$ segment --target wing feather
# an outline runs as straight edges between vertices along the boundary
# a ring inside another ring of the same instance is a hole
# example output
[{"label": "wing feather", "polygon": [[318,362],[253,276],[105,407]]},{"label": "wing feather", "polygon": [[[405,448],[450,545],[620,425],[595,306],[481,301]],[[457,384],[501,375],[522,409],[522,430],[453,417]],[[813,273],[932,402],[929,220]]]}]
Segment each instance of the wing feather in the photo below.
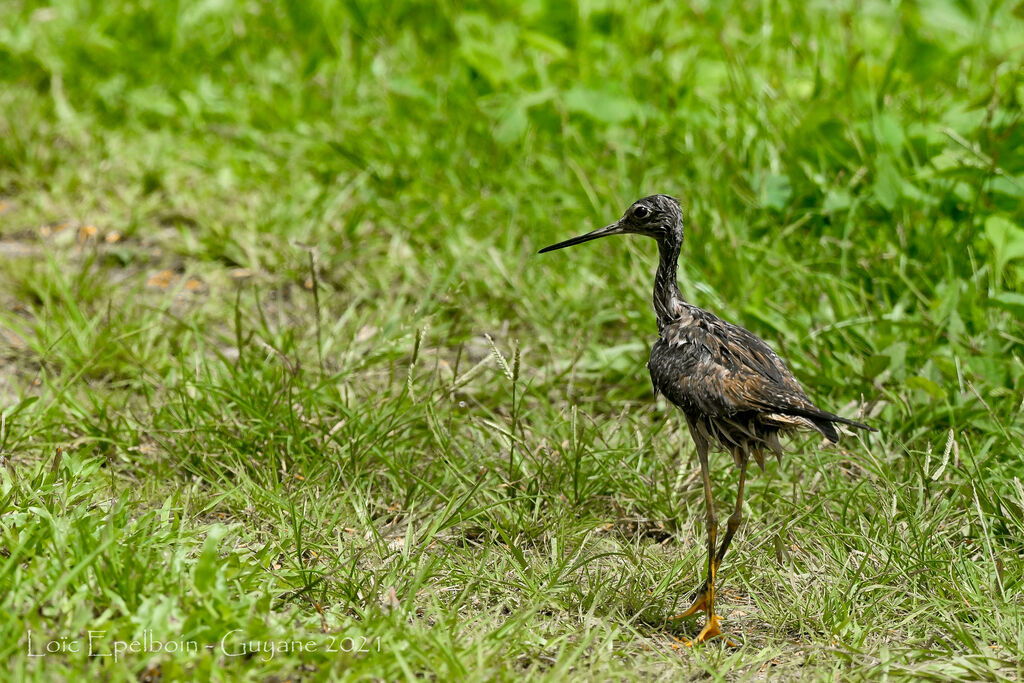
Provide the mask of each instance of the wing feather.
[{"label": "wing feather", "polygon": [[836,434],[828,422],[837,422],[863,428],[867,426],[817,408],[806,395],[799,383],[782,360],[768,344],[746,329],[724,321],[710,313],[693,307],[686,317],[664,327],[661,337],[652,350],[649,366],[654,387],[681,408],[711,417],[729,417],[743,412],[777,413],[806,418],[827,437]]}]

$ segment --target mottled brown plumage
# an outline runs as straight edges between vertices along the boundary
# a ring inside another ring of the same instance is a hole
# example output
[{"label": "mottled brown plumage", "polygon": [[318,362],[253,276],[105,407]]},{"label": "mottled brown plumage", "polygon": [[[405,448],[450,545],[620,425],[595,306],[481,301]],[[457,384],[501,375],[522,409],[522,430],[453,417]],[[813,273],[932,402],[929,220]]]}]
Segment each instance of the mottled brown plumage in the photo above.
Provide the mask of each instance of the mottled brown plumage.
[{"label": "mottled brown plumage", "polygon": [[[708,578],[683,617],[705,610],[708,619],[697,640],[702,641],[720,634],[719,619],[713,611],[715,575],[728,546],[742,518],[742,498],[748,458],[752,455],[763,471],[765,450],[781,458],[782,448],[778,435],[800,430],[815,430],[833,443],[839,439],[837,424],[875,431],[867,425],[819,409],[810,400],[783,361],[764,341],[748,331],[684,301],[677,284],[677,263],[683,239],[683,222],[679,202],[668,195],[654,195],[637,200],[616,223],[541,250],[540,254],[614,234],[640,234],[655,238],[660,252],[653,297],[659,336],[653,347],[648,365],[654,389],[683,411],[700,461],[704,486],[708,536]],[[721,546],[717,546],[717,524],[711,492],[708,452],[717,447],[731,454],[741,473],[735,510],[729,521]]]}]

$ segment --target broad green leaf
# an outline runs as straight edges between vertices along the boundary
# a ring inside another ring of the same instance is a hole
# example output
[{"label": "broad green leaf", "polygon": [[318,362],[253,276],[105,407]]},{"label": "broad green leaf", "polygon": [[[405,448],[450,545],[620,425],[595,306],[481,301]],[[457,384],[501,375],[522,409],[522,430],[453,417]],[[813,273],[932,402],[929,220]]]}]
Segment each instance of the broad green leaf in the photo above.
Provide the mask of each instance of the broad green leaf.
[{"label": "broad green leaf", "polygon": [[984,123],[986,116],[986,112],[985,108],[968,109],[961,105],[957,105],[944,112],[942,116],[942,122],[946,126],[962,136],[969,136],[974,134]]},{"label": "broad green leaf", "polygon": [[786,175],[772,173],[765,176],[763,180],[761,195],[761,203],[763,206],[777,210],[782,210],[787,205],[792,193],[790,178]]},{"label": "broad green leaf", "polygon": [[938,399],[946,398],[946,392],[942,387],[932,380],[921,376],[908,377],[905,383],[909,388],[918,389],[923,391],[933,398]]},{"label": "broad green leaf", "polygon": [[508,22],[495,23],[491,18],[485,15],[472,13],[460,16],[454,25],[459,42],[458,53],[466,64],[480,73],[494,86],[500,85],[516,79],[524,69],[522,60],[518,58],[519,32],[515,25]]},{"label": "broad green leaf", "polygon": [[436,107],[436,97],[431,93],[426,90],[416,81],[410,78],[395,78],[387,81],[387,86],[390,91],[401,96],[424,101]]},{"label": "broad green leaf", "polygon": [[990,180],[989,190],[993,193],[1005,195],[1014,199],[1020,200],[1024,200],[1024,176],[1015,177],[997,176]]},{"label": "broad green leaf", "polygon": [[871,356],[864,361],[862,373],[867,379],[874,379],[890,366],[891,360],[889,356],[882,354],[876,354]]},{"label": "broad green leaf", "polygon": [[572,112],[586,115],[596,120],[609,124],[620,124],[635,118],[639,116],[642,110],[640,104],[633,99],[627,96],[581,87],[574,87],[565,93],[564,98],[567,108]]},{"label": "broad green leaf", "polygon": [[995,262],[995,270],[997,277],[1001,275],[1005,264],[1017,258],[1024,257],[1024,230],[1002,216],[992,215],[985,220],[985,236],[991,245]]},{"label": "broad green leaf", "polygon": [[204,591],[214,583],[220,562],[220,554],[219,549],[220,543],[226,535],[228,530],[226,526],[219,524],[215,524],[209,528],[200,556],[195,567],[193,579],[196,587],[199,591]]},{"label": "broad green leaf", "polygon": [[523,41],[531,46],[544,52],[554,58],[559,60],[566,59],[570,54],[569,50],[562,43],[548,35],[534,31],[524,31],[522,35]]},{"label": "broad green leaf", "polygon": [[824,212],[829,213],[848,210],[852,202],[852,196],[849,191],[842,189],[831,189],[826,193],[822,208]]},{"label": "broad green leaf", "polygon": [[899,122],[892,116],[888,114],[882,114],[877,121],[878,138],[881,143],[891,151],[898,152],[905,143],[905,134]]},{"label": "broad green leaf", "polygon": [[510,145],[520,140],[527,129],[528,121],[528,115],[526,107],[514,104],[503,112],[494,131],[494,140],[503,145]]},{"label": "broad green leaf", "polygon": [[908,350],[908,343],[901,341],[892,344],[881,353],[889,357],[890,361],[888,367],[896,377],[903,376],[906,364],[906,358]]},{"label": "broad green leaf", "polygon": [[1020,294],[1015,292],[1004,292],[989,298],[989,303],[995,306],[1012,312],[1018,315],[1024,315],[1024,294]]},{"label": "broad green leaf", "polygon": [[883,208],[890,211],[894,209],[900,195],[901,185],[901,178],[891,158],[886,155],[881,155],[876,162],[874,190],[874,194]]}]

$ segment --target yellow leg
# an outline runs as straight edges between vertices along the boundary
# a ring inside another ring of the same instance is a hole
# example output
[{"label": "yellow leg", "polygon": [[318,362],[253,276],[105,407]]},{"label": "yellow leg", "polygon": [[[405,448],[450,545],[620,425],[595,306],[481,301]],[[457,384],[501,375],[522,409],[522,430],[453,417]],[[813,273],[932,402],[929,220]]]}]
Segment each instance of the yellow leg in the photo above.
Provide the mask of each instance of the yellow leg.
[{"label": "yellow leg", "polygon": [[[698,446],[698,457],[700,461],[705,492],[706,518],[708,538],[708,577],[703,587],[699,589],[690,607],[676,618],[687,618],[702,610],[706,616],[704,626],[694,642],[701,643],[722,634],[720,626],[720,617],[714,613],[715,583],[717,572],[726,551],[742,519],[742,499],[746,473],[747,459],[745,453],[740,460],[740,474],[736,506],[733,514],[729,518],[726,533],[721,545],[716,551],[717,532],[718,528],[714,510],[707,450]],[[726,640],[730,646],[736,646],[733,642]],[[685,642],[688,646],[694,643],[690,641]]]},{"label": "yellow leg", "polygon": [[735,509],[733,513],[728,520],[726,534],[718,551],[715,562],[716,570],[721,563],[727,549],[735,533],[742,521],[742,505],[747,464],[747,454],[742,454],[740,458],[740,472]]}]

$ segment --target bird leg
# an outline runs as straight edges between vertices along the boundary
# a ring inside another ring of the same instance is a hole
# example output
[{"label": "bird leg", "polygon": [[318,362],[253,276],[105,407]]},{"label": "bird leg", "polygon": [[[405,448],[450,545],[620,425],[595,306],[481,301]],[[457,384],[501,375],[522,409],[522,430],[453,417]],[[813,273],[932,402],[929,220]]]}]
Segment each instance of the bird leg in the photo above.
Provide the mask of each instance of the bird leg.
[{"label": "bird leg", "polygon": [[[707,512],[708,546],[708,577],[704,585],[697,593],[691,606],[677,618],[685,618],[703,610],[706,615],[705,625],[695,641],[701,643],[721,634],[720,619],[714,612],[714,585],[717,572],[727,549],[742,520],[742,509],[743,491],[748,460],[747,453],[740,456],[740,473],[736,505],[733,514],[729,517],[725,536],[716,553],[717,520],[714,513],[707,453],[698,448],[698,457],[701,463],[705,492],[705,501]],[[736,646],[731,641],[727,640],[727,645]]]},{"label": "bird leg", "polygon": [[697,443],[697,453],[701,468],[705,498],[708,551],[708,574],[706,582],[698,591],[690,607],[676,618],[687,618],[700,611],[704,611],[706,615],[705,625],[697,638],[697,642],[703,642],[721,633],[719,626],[719,617],[714,614],[714,582],[717,569],[716,554],[718,523],[715,515],[711,484],[707,444]]},{"label": "bird leg", "polygon": [[746,472],[748,460],[747,454],[743,453],[740,457],[740,473],[737,494],[736,505],[733,513],[728,519],[726,532],[721,545],[718,550],[715,561],[716,570],[721,563],[727,549],[735,533],[742,521],[742,505]]}]

